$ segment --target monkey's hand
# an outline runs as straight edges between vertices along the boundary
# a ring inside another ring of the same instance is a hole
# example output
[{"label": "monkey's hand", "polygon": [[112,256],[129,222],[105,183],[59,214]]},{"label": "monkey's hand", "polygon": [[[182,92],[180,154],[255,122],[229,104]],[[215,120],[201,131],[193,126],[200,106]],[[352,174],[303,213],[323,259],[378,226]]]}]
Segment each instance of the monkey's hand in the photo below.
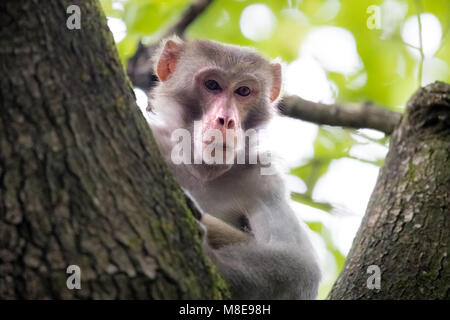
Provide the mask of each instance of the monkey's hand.
[{"label": "monkey's hand", "polygon": [[211,215],[204,213],[201,218],[201,221],[206,228],[206,240],[210,247],[214,249],[218,249],[224,246],[241,243],[247,243],[253,239],[254,239],[253,235],[250,233],[242,231],[219,219]]}]

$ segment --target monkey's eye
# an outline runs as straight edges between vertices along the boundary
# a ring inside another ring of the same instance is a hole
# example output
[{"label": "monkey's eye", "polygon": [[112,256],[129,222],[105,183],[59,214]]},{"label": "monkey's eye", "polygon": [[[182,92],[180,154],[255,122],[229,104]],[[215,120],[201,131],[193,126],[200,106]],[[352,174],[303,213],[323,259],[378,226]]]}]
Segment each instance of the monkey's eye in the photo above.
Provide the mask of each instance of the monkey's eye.
[{"label": "monkey's eye", "polygon": [[221,89],[220,85],[214,80],[206,80],[205,83],[205,87],[209,89],[210,90],[214,91],[219,90]]},{"label": "monkey's eye", "polygon": [[236,93],[241,96],[248,96],[250,94],[251,90],[246,86],[243,86],[239,87],[239,88],[235,90],[235,94]]}]

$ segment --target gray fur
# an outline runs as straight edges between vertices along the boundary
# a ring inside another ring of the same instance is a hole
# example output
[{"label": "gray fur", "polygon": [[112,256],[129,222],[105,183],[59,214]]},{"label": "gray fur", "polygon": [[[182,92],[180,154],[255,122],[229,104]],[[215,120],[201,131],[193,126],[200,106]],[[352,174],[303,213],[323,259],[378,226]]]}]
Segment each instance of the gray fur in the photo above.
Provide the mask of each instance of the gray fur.
[{"label": "gray fur", "polygon": [[170,140],[170,132],[180,127],[189,129],[192,121],[201,117],[201,109],[206,107],[193,88],[193,78],[198,70],[209,65],[215,65],[222,69],[231,77],[237,77],[250,73],[261,82],[262,89],[260,101],[254,105],[256,116],[249,112],[249,119],[243,129],[262,127],[269,119],[275,108],[268,99],[271,84],[270,63],[258,54],[247,49],[205,41],[185,42],[175,71],[169,79],[156,87],[150,102],[154,111],[152,130],[161,150],[179,183],[194,200],[201,211],[212,215],[242,230],[242,221],[248,221],[249,226],[244,227],[254,235],[254,239],[247,243],[226,246],[219,249],[212,249],[205,241],[205,250],[216,264],[220,273],[230,284],[233,298],[242,299],[314,299],[317,295],[320,273],[310,241],[289,205],[288,194],[280,174],[265,176],[260,174],[260,164],[250,165],[213,166],[201,165],[175,165],[171,163],[170,154],[173,144]]}]

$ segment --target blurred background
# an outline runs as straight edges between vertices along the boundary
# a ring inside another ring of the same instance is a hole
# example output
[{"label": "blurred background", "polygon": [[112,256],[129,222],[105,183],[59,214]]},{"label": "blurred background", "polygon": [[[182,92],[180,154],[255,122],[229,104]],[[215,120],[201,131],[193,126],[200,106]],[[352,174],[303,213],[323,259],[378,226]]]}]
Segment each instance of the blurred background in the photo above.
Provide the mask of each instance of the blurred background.
[{"label": "blurred background", "polygon": [[[280,58],[284,65],[284,91],[315,102],[361,102],[370,100],[383,107],[402,112],[408,99],[417,88],[437,80],[450,82],[450,0],[258,0],[216,0],[186,31],[186,39],[200,38],[253,47],[268,58]],[[360,223],[388,148],[389,140],[384,134],[373,130],[348,130],[335,127],[321,126],[280,116],[270,125],[275,136],[273,146],[286,168],[288,184],[292,192],[292,205],[301,220],[307,223],[320,260],[323,276],[318,299],[325,298],[342,267]],[[135,53],[139,39],[145,44],[150,44],[159,38],[187,7],[192,0],[101,0],[123,64]],[[137,103],[145,115],[147,100],[145,92],[135,88]]]}]

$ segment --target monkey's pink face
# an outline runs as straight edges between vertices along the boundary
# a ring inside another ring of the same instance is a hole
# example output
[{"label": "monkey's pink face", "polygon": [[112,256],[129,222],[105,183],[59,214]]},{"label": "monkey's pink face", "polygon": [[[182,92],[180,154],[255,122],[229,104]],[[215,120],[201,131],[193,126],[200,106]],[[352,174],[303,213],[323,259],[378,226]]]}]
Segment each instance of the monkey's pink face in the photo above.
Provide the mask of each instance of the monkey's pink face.
[{"label": "monkey's pink face", "polygon": [[[197,73],[194,78],[195,84],[202,106],[203,113],[202,120],[202,136],[204,144],[222,144],[223,149],[230,149],[234,151],[240,147],[238,137],[242,132],[242,119],[244,119],[251,105],[255,103],[260,97],[260,86],[257,80],[250,75],[241,74],[235,77],[220,69],[214,68],[205,68]],[[211,137],[216,137],[220,131],[221,138],[216,141]]]},{"label": "monkey's pink face", "polygon": [[[258,128],[270,119],[274,102],[279,97],[281,86],[281,65],[277,63],[270,63],[260,56],[250,51],[235,47],[228,47],[210,42],[195,42],[189,45],[178,39],[174,40],[169,39],[164,44],[155,66],[156,73],[161,83],[159,87],[164,92],[163,96],[171,97],[175,102],[178,122],[174,120],[182,129],[186,129],[192,135],[194,147],[194,163],[207,166],[196,166],[199,170],[212,171],[226,170],[233,162],[235,155],[250,154],[251,136],[258,130],[248,130]],[[210,164],[218,165],[212,168]],[[195,162],[201,158],[202,162]]]}]

